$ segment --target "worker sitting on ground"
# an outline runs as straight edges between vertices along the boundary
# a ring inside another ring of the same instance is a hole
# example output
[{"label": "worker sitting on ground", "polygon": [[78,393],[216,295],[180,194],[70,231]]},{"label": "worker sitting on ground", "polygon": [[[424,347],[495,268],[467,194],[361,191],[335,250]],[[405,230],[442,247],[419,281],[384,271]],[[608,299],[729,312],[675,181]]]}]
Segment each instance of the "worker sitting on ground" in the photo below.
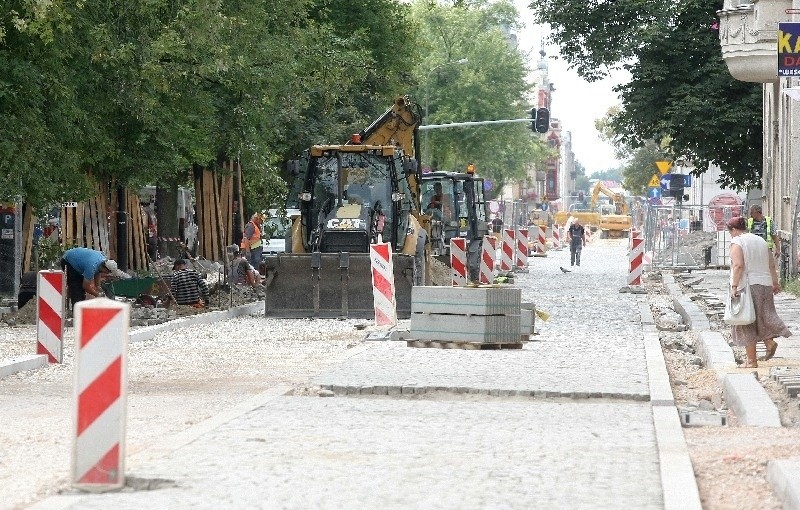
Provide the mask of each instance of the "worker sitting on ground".
[{"label": "worker sitting on ground", "polygon": [[174,272],[169,279],[171,293],[178,305],[189,305],[199,308],[204,306],[204,304],[209,302],[210,298],[209,288],[206,282],[196,270],[187,268],[187,261],[183,259],[177,259],[174,263],[173,268]]},{"label": "worker sitting on ground", "polygon": [[260,273],[254,269],[247,259],[238,248],[234,245],[228,248],[234,258],[231,264],[230,275],[230,280],[233,285],[248,285],[255,288],[260,287],[261,281],[261,277]]}]

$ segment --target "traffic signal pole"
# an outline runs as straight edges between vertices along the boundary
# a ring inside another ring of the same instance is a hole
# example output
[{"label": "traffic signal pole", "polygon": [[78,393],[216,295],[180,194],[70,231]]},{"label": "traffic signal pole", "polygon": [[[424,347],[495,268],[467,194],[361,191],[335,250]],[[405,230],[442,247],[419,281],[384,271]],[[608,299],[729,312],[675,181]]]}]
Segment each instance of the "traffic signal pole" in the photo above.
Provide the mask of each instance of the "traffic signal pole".
[{"label": "traffic signal pole", "polygon": [[543,107],[536,109],[530,109],[530,118],[499,120],[462,122],[443,124],[419,126],[418,130],[423,131],[446,128],[480,126],[500,124],[519,123],[525,122],[530,124],[530,129],[535,132],[541,133],[545,133],[549,130],[550,124],[550,113],[548,109]]},{"label": "traffic signal pole", "polygon": [[528,123],[532,122],[530,118],[525,118],[521,119],[498,120],[488,121],[481,121],[463,122],[443,124],[426,125],[420,126],[417,128],[421,131],[446,128],[490,125],[497,124],[519,123],[523,122]]}]

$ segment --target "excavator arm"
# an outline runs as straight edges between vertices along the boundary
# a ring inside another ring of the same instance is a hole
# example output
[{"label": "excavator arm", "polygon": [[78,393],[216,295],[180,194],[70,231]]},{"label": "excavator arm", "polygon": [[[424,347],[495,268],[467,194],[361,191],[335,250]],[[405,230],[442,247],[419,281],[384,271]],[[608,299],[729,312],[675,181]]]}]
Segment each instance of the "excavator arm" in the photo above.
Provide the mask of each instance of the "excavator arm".
[{"label": "excavator arm", "polygon": [[622,194],[614,192],[602,184],[602,181],[598,181],[595,185],[592,191],[591,204],[591,209],[593,210],[597,208],[598,202],[599,194],[602,193],[613,201],[619,210],[621,215],[628,215],[628,207]]},{"label": "excavator arm", "polygon": [[401,147],[408,156],[415,157],[418,152],[415,147],[417,130],[422,120],[421,110],[418,104],[408,96],[396,97],[392,106],[382,115],[360,133],[360,143],[365,145],[386,146],[392,145]]}]

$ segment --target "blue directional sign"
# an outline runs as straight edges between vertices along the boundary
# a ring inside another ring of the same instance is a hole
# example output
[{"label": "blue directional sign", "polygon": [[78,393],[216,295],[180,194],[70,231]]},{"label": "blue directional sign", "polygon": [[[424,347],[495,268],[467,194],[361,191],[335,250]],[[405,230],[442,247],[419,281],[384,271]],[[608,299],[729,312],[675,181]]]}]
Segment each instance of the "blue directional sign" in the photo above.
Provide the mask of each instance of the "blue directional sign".
[{"label": "blue directional sign", "polygon": [[[670,182],[671,177],[673,174],[668,173],[661,176],[660,183],[661,189],[665,190],[669,190]],[[682,175],[684,188],[688,188],[691,187],[691,174]]]},{"label": "blue directional sign", "polygon": [[660,198],[662,195],[661,190],[662,192],[661,188],[656,187],[652,187],[648,189],[648,198]]}]

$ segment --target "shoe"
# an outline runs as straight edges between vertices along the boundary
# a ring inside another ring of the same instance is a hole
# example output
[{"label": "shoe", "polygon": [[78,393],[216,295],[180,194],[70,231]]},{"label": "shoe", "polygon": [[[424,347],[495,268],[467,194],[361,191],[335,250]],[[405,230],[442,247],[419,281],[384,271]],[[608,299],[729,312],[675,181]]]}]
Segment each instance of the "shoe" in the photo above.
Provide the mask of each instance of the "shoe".
[{"label": "shoe", "polygon": [[747,369],[752,368],[758,368],[758,366],[757,361],[748,361],[744,363],[743,363],[736,368],[740,368]]},{"label": "shoe", "polygon": [[771,343],[768,347],[767,345],[766,354],[759,360],[766,361],[770,359],[775,355],[778,345],[777,341],[771,340]]}]

